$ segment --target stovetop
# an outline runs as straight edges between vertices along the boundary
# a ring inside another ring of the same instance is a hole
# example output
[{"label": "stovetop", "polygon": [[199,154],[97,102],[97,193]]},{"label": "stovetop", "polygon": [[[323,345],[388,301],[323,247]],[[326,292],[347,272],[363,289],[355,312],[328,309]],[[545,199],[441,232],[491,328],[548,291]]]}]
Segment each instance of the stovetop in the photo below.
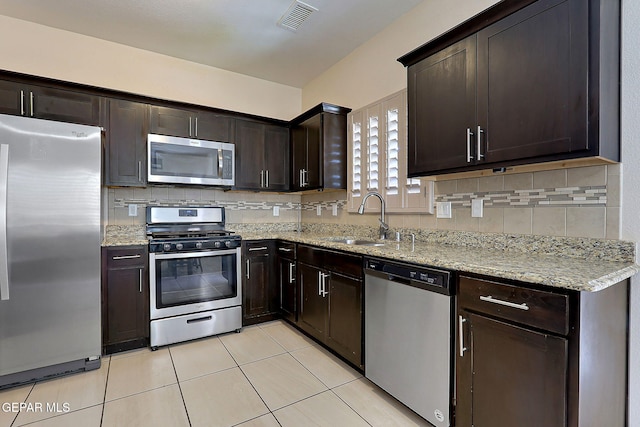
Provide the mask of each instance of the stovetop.
[{"label": "stovetop", "polygon": [[234,249],[241,246],[241,237],[226,229],[224,207],[147,207],[147,234],[150,238],[149,248],[150,252],[184,252],[208,250]]}]

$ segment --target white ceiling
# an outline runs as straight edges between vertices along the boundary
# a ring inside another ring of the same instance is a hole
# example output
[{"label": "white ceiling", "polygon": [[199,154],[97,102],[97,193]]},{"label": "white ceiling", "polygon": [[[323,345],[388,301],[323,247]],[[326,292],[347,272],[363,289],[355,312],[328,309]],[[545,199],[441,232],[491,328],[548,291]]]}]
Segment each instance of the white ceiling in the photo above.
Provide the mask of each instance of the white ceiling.
[{"label": "white ceiling", "polygon": [[294,0],[0,0],[0,14],[163,54],[300,88],[342,59],[364,42],[423,0],[307,0],[303,2],[317,8],[295,33],[275,25]]}]

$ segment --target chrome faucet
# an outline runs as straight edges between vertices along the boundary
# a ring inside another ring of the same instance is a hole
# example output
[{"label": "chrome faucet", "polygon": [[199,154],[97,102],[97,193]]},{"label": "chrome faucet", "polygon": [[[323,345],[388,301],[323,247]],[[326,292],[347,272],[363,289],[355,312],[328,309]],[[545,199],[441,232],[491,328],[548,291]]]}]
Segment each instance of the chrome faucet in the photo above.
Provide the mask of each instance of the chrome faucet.
[{"label": "chrome faucet", "polygon": [[358,213],[362,215],[365,209],[365,204],[367,200],[370,196],[375,196],[379,198],[381,202],[381,212],[379,221],[380,223],[379,235],[379,239],[387,239],[387,231],[389,230],[389,226],[385,222],[385,202],[383,198],[379,193],[375,192],[368,192],[364,197],[361,204],[358,209]]}]

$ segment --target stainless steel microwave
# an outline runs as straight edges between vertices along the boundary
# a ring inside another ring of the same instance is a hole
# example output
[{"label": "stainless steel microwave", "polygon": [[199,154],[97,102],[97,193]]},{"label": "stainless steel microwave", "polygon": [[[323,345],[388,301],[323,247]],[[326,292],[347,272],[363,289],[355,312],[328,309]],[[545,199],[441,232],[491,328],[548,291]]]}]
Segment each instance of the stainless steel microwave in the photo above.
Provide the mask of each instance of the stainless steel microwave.
[{"label": "stainless steel microwave", "polygon": [[148,156],[147,160],[148,182],[190,184],[218,186],[233,186],[235,182],[235,146],[231,143],[210,141],[153,134],[149,134],[147,148]]}]

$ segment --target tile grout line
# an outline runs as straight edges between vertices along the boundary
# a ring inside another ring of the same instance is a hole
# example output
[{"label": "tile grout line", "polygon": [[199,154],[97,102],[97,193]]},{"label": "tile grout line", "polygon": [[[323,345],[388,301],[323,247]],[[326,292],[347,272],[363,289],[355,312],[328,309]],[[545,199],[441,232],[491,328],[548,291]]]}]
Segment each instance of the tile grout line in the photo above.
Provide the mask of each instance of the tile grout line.
[{"label": "tile grout line", "polygon": [[179,379],[173,358],[173,356],[171,350],[171,346],[168,346],[168,350],[172,366],[174,370],[174,373],[176,377],[177,386],[178,386],[181,397],[187,418],[188,423],[190,427],[192,426],[192,425],[184,396],[182,390],[180,382],[180,377]]},{"label": "tile grout line", "polygon": [[106,403],[106,399],[107,389],[109,382],[109,378],[111,367],[111,355],[109,355],[109,360],[107,369],[107,373],[105,383],[105,387],[103,396],[102,409],[100,420],[100,426],[102,426],[104,419],[104,415]]}]

